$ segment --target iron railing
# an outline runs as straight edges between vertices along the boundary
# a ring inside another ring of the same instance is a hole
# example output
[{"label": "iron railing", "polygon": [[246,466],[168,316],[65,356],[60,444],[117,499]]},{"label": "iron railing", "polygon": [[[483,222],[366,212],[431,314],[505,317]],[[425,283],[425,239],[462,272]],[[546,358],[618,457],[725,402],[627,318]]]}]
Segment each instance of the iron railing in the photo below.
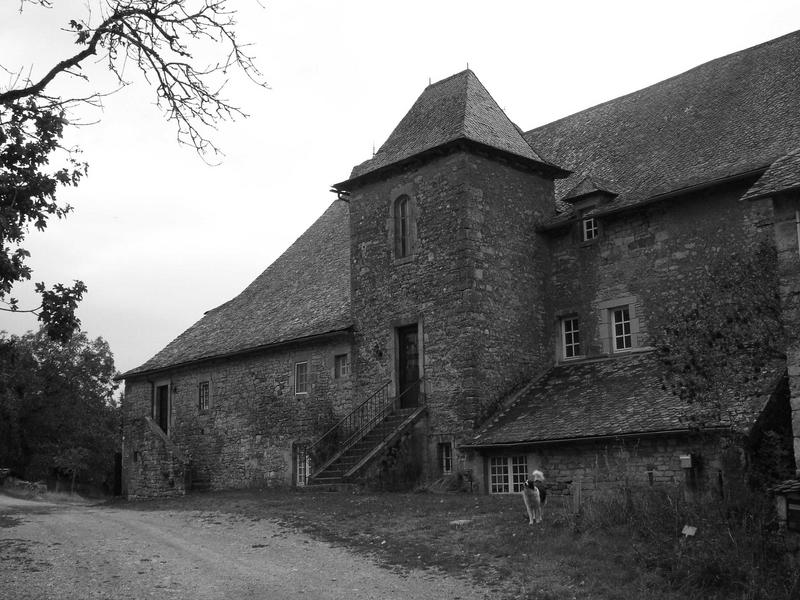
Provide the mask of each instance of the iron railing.
[{"label": "iron railing", "polygon": [[[423,379],[420,378],[395,397],[389,397],[390,380],[384,383],[362,403],[355,408],[324,434],[307,449],[312,462],[312,478],[318,475],[330,466],[345,452],[378,426],[386,426],[385,418],[402,405],[404,400],[416,390],[418,406],[422,406],[424,399]],[[382,438],[392,432],[382,433]]]}]

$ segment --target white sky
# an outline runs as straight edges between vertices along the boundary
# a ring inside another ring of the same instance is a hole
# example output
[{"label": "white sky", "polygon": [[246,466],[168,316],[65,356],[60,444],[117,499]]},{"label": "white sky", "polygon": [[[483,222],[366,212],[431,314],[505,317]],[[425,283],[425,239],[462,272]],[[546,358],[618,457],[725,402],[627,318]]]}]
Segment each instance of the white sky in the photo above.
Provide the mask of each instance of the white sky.
[{"label": "white sky", "polygon": [[[380,146],[430,80],[437,81],[470,66],[510,118],[525,130],[659,81],[717,57],[778,37],[800,27],[800,1],[672,0],[665,2],[573,0],[560,2],[407,0],[403,2],[264,0],[228,0],[240,13],[240,39],[252,42],[270,91],[237,81],[228,94],[252,118],[222,125],[215,141],[227,154],[222,166],[208,167],[191,149],[177,145],[173,125],[163,120],[146,85],[131,86],[105,100],[104,111],[87,116],[101,122],[70,132],[68,142],[81,145],[90,174],[79,187],[59,194],[76,209],[65,221],[52,222],[44,234],[32,232],[27,240],[34,281],[52,283],[82,279],[90,289],[78,312],[87,334],[108,339],[121,372],[140,365],[202,316],[203,312],[235,296],[297,238],[333,200],[329,185],[347,179],[352,166],[370,157],[373,145]],[[18,0],[0,0],[0,65],[30,70],[34,79],[76,48],[58,27],[83,14],[84,1],[56,0],[57,10],[28,8],[20,16]],[[0,313],[0,329],[19,334],[37,326],[35,317]],[[31,285],[14,288],[24,307],[36,306]],[[92,80],[113,89],[99,64],[85,69]]]}]

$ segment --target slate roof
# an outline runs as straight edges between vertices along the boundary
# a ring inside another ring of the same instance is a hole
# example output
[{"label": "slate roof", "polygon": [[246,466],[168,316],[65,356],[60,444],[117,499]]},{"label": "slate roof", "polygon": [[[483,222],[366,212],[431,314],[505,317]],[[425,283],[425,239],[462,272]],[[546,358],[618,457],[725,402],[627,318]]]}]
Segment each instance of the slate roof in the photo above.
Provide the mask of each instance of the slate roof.
[{"label": "slate roof", "polygon": [[798,149],[776,160],[748,191],[743,197],[744,200],[753,200],[771,195],[777,192],[787,191],[800,188],[800,147]]},{"label": "slate roof", "polygon": [[[621,194],[607,209],[614,210],[636,204],[650,197],[699,184],[766,167],[779,157],[797,148],[800,134],[800,35],[799,31],[754,47],[711,61],[674,77],[527,132],[524,137],[548,158],[565,168],[598,176],[613,182]],[[582,175],[578,174],[556,182],[556,196],[560,201]]]},{"label": "slate roof", "polygon": [[125,373],[125,377],[217,356],[222,356],[291,340],[345,329],[350,326],[349,235],[349,204],[337,199],[317,221],[239,295],[209,312],[152,358],[139,367]]},{"label": "slate roof", "polygon": [[426,87],[412,107],[372,158],[353,168],[350,179],[364,175],[457,140],[469,140],[544,165],[554,166],[540,156],[523,137],[521,130],[511,122],[471,70],[465,70]]},{"label": "slate roof", "polygon": [[562,201],[571,203],[590,195],[598,193],[610,196],[614,196],[618,195],[616,188],[612,183],[605,181],[601,178],[590,175],[586,175],[569,191],[563,196]]},{"label": "slate roof", "polygon": [[[499,446],[513,444],[538,443],[623,435],[687,431],[683,418],[688,405],[663,384],[663,369],[653,352],[642,352],[605,359],[558,365],[522,393],[515,402],[476,434],[467,446]],[[755,422],[783,374],[783,368],[777,364],[763,373],[763,392],[754,396],[732,400],[728,413],[718,425],[724,427],[734,424],[749,429]]]}]

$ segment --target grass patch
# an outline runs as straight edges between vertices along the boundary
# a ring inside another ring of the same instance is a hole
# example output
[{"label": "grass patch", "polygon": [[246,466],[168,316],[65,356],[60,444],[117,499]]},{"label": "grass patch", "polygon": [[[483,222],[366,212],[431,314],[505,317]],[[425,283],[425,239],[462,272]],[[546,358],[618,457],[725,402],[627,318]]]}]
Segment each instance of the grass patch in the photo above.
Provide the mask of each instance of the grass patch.
[{"label": "grass patch", "polygon": [[[150,509],[219,511],[254,519],[270,519],[303,531],[315,537],[374,557],[380,564],[392,569],[430,568],[471,579],[492,589],[498,598],[532,599],[669,600],[688,598],[730,599],[787,598],[791,574],[783,570],[779,547],[770,540],[768,519],[761,512],[727,507],[725,514],[718,503],[699,510],[663,492],[613,498],[585,504],[580,515],[574,515],[554,497],[548,498],[543,525],[530,526],[520,497],[459,494],[357,494],[320,492],[266,491],[198,494],[181,498],[138,502],[127,505],[140,511]],[[699,527],[696,538],[684,541],[679,531],[687,523]]]}]

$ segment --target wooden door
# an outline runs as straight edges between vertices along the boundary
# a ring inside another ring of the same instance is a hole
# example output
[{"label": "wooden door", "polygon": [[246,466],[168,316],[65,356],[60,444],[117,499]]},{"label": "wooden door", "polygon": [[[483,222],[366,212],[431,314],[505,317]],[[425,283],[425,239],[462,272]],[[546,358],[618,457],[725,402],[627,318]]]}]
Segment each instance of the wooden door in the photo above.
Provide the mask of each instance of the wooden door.
[{"label": "wooden door", "polygon": [[400,408],[409,408],[419,406],[419,359],[418,328],[415,324],[398,329],[398,362],[397,375],[398,387],[397,392],[400,399]]},{"label": "wooden door", "polygon": [[169,421],[169,386],[166,385],[156,387],[156,421],[160,428],[166,433],[168,433]]}]

